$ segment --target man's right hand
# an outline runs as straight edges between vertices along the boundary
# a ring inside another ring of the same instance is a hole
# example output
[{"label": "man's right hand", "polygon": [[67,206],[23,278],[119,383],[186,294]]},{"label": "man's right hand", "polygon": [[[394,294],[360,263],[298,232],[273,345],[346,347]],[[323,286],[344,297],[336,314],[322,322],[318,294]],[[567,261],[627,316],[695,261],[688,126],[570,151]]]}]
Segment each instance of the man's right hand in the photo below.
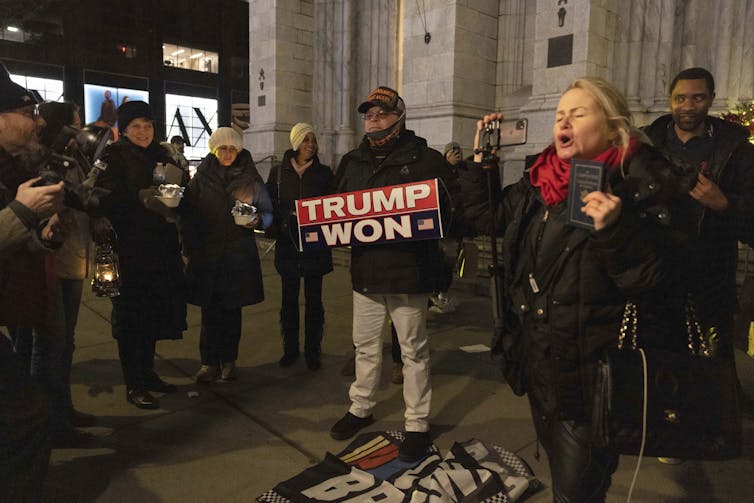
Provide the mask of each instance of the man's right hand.
[{"label": "man's right hand", "polygon": [[59,211],[63,208],[64,184],[61,180],[58,184],[34,187],[31,185],[40,179],[38,177],[29,180],[19,186],[16,195],[16,200],[28,208],[37,215],[48,215]]}]

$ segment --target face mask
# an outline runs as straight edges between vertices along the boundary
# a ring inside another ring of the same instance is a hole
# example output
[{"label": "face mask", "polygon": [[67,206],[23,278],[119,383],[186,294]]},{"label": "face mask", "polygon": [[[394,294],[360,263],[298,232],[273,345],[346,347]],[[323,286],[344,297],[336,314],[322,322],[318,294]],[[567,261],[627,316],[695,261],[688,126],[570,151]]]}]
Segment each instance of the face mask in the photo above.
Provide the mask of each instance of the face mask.
[{"label": "face mask", "polygon": [[392,125],[382,130],[371,132],[367,132],[366,135],[372,146],[382,146],[398,135],[402,128],[403,122],[405,115],[405,110],[399,117],[397,121]]}]

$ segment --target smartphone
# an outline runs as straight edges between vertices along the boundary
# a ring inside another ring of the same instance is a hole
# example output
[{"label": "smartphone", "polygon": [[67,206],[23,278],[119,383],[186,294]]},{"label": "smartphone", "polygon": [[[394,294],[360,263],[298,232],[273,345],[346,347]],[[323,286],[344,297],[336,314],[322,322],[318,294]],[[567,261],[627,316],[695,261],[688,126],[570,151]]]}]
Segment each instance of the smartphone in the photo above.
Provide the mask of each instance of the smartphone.
[{"label": "smartphone", "polygon": [[520,119],[513,119],[503,120],[500,124],[500,146],[503,147],[524,144],[527,142],[528,121],[525,117]]}]

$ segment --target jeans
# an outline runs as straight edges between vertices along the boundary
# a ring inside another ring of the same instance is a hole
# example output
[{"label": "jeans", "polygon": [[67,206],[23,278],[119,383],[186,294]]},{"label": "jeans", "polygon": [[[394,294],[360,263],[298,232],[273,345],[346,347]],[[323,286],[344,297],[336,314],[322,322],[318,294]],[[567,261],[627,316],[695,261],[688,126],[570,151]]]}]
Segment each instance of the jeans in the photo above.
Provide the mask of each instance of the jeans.
[{"label": "jeans", "polygon": [[[321,341],[323,333],[324,315],[324,307],[322,301],[322,291],[323,275],[308,275],[303,277],[304,287],[305,309],[305,337],[304,346],[305,354],[313,356],[319,356],[321,351]],[[299,276],[281,276],[282,288],[282,299],[280,316],[284,353],[288,355],[297,355],[299,351],[299,334],[300,326],[299,303],[299,295],[301,279]]]},{"label": "jeans", "polygon": [[381,334],[385,316],[389,314],[395,326],[402,354],[404,382],[403,387],[403,395],[406,408],[405,415],[405,431],[426,432],[429,428],[429,416],[431,401],[431,388],[429,362],[429,350],[426,330],[427,294],[378,294],[364,295],[353,291],[353,340],[355,347],[355,380],[348,393],[352,403],[349,412],[359,417],[368,417],[376,404],[374,397],[377,390],[382,361],[382,347]]}]

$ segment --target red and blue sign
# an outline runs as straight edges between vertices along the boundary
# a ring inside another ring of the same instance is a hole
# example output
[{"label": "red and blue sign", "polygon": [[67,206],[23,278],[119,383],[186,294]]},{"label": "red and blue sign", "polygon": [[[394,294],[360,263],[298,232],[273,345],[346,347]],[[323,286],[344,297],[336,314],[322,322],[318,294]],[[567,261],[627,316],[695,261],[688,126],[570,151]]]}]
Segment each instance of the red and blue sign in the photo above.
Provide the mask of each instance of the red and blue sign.
[{"label": "red and blue sign", "polygon": [[297,220],[299,228],[299,246],[301,250],[356,245],[364,245],[412,240],[441,239],[443,235],[439,203],[438,180],[433,179],[417,182],[297,200],[296,204]]}]

